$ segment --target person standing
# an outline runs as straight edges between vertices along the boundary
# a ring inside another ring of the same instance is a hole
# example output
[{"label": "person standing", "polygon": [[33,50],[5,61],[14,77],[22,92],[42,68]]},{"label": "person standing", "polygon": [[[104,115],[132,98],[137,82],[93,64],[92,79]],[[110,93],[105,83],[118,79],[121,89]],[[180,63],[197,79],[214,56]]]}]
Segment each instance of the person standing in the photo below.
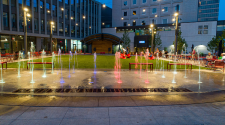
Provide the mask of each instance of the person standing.
[{"label": "person standing", "polygon": [[127,54],[129,54],[129,47],[127,47],[127,51],[126,49]]}]

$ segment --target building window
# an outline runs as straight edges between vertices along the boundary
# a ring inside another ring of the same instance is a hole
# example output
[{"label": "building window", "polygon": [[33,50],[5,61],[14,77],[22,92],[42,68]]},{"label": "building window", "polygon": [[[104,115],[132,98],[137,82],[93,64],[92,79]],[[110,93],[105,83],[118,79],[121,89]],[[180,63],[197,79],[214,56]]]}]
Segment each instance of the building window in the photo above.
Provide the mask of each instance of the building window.
[{"label": "building window", "polygon": [[49,10],[50,10],[50,4],[48,3],[46,3],[46,9]]},{"label": "building window", "polygon": [[29,6],[30,6],[30,0],[26,0],[26,5]]},{"label": "building window", "polygon": [[124,1],[124,6],[127,6],[127,1]]},{"label": "building window", "polygon": [[15,8],[16,4],[16,0],[11,0],[11,6],[14,6]]},{"label": "building window", "polygon": [[133,21],[133,26],[136,26],[136,21]]},{"label": "building window", "polygon": [[198,26],[198,34],[202,34],[203,26]]},{"label": "building window", "polygon": [[133,15],[136,15],[136,11],[137,10],[133,11]]},{"label": "building window", "polygon": [[143,8],[142,15],[145,15],[146,14],[146,10],[144,9]]},{"label": "building window", "polygon": [[65,30],[65,34],[67,34],[68,36],[69,32],[69,25],[66,25]]},{"label": "building window", "polygon": [[152,14],[155,14],[157,12],[157,8],[153,8],[152,10]]},{"label": "building window", "polygon": [[168,12],[168,7],[164,7],[163,10],[163,12]]},{"label": "building window", "polygon": [[133,0],[133,4],[136,4],[136,0]]},{"label": "building window", "polygon": [[153,0],[153,2],[157,2],[157,0]]},{"label": "building window", "polygon": [[38,8],[37,7],[38,5],[37,0],[33,0],[33,5],[35,13],[36,12],[38,12]]},{"label": "building window", "polygon": [[70,27],[72,28],[71,31],[71,35],[74,36],[75,36],[75,26]]},{"label": "building window", "polygon": [[67,9],[65,9],[65,19],[68,19],[69,15],[69,10]]},{"label": "building window", "polygon": [[124,12],[124,16],[127,16],[127,12]]},{"label": "building window", "polygon": [[65,4],[68,4],[68,0],[65,0]]},{"label": "building window", "polygon": [[71,5],[74,5],[74,0],[71,0]]},{"label": "building window", "polygon": [[8,0],[3,0],[3,5],[8,5]]},{"label": "building window", "polygon": [[63,18],[63,12],[60,8],[60,12],[59,17],[62,18]]},{"label": "building window", "polygon": [[59,23],[59,31],[62,35],[63,31],[63,23]]},{"label": "building window", "polygon": [[123,26],[127,26],[127,22],[125,22],[124,21]]},{"label": "building window", "polygon": [[44,14],[44,2],[42,1],[40,1],[40,9],[42,14]]},{"label": "building window", "polygon": [[176,6],[175,7],[175,12],[181,11],[180,10],[180,5]]},{"label": "building window", "polygon": [[143,20],[141,24],[141,25],[145,25],[145,21]]},{"label": "building window", "polygon": [[142,3],[146,3],[146,0],[143,0]]},{"label": "building window", "polygon": [[203,25],[205,26],[200,25],[202,26],[198,26],[198,34],[208,34],[208,25]]},{"label": "building window", "polygon": [[37,31],[38,31],[38,19],[36,18],[34,18],[34,30]]},{"label": "building window", "polygon": [[44,20],[41,20],[41,31],[44,32],[45,31],[44,24]]},{"label": "building window", "polygon": [[162,23],[165,24],[167,24],[167,19],[163,19]]},{"label": "building window", "polygon": [[17,28],[16,23],[16,14],[11,14],[12,27],[13,28]]},{"label": "building window", "polygon": [[58,16],[57,15],[57,13],[56,6],[54,5],[52,5],[52,12],[54,17]]},{"label": "building window", "polygon": [[3,23],[4,27],[8,27],[8,13],[4,12],[3,13]]},{"label": "building window", "polygon": [[62,0],[59,0],[59,2],[62,2]]}]

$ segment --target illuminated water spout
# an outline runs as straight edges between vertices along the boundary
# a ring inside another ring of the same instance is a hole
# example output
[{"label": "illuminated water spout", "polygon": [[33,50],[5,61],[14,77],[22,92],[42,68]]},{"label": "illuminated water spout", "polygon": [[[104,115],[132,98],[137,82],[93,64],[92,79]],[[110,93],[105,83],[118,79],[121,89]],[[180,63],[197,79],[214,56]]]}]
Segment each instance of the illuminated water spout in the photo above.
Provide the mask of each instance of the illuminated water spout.
[{"label": "illuminated water spout", "polygon": [[[45,78],[46,78],[46,67],[45,69],[46,64],[45,64],[43,64],[43,73],[42,77]],[[45,62],[45,63],[47,62],[43,60],[45,59],[43,59],[45,57],[46,53],[44,50],[44,48],[41,55],[42,59],[42,64],[43,63]]]}]

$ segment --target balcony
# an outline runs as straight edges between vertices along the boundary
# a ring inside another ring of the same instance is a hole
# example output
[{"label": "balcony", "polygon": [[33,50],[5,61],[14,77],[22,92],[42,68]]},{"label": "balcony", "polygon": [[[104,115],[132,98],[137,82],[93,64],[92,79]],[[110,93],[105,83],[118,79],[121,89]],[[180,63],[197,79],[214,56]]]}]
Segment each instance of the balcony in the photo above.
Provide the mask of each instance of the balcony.
[{"label": "balcony", "polygon": [[171,4],[171,1],[163,1],[162,0],[161,5],[170,4]]},{"label": "balcony", "polygon": [[122,10],[124,10],[129,9],[129,6],[122,6]]},{"label": "balcony", "polygon": [[179,3],[183,2],[183,0],[173,0],[173,3]]},{"label": "balcony", "polygon": [[148,15],[142,15],[141,14],[140,19],[147,18],[148,18]]}]

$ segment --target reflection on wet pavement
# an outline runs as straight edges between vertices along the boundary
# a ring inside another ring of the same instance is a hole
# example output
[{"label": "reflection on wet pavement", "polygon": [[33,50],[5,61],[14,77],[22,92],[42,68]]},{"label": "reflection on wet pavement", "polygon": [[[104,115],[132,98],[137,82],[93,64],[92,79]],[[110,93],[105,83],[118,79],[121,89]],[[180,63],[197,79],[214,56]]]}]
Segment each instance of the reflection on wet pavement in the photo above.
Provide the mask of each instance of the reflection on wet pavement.
[{"label": "reflection on wet pavement", "polygon": [[[78,70],[77,69],[75,73],[71,73],[71,78],[68,77],[69,71],[67,70],[62,70],[62,76],[65,83],[60,83],[61,73],[56,73],[61,71],[56,71],[51,75],[51,70],[47,70],[47,77],[45,78],[42,77],[43,71],[41,70],[34,70],[34,88],[45,88],[45,89],[49,88],[53,89],[60,88],[68,88],[72,89],[77,88],[84,88],[88,89],[95,88],[144,88],[186,88],[194,92],[205,92],[214,91],[225,90],[224,74],[219,71],[214,72],[210,71],[201,71],[201,79],[202,83],[200,84],[198,83],[199,79],[199,75],[197,70],[187,70],[187,78],[184,78],[186,72],[182,71],[178,71],[175,77],[176,83],[172,83],[173,79],[173,71],[165,71],[164,73],[166,78],[162,78],[163,72],[158,70],[156,75],[154,72],[148,72],[149,83],[144,83],[147,78],[147,73],[143,70],[140,78],[139,71],[133,71],[124,70],[120,72],[120,75],[122,83],[118,83],[117,77],[115,71],[102,71],[98,70],[94,72],[93,70],[85,71],[87,70]],[[3,76],[5,83],[0,85],[0,92],[11,92],[21,88],[24,89],[32,89],[32,84],[30,83],[31,79],[31,73],[29,73],[29,70],[25,70],[21,71],[21,76],[19,79],[17,76],[17,69],[10,69],[6,70],[3,70]]]}]

